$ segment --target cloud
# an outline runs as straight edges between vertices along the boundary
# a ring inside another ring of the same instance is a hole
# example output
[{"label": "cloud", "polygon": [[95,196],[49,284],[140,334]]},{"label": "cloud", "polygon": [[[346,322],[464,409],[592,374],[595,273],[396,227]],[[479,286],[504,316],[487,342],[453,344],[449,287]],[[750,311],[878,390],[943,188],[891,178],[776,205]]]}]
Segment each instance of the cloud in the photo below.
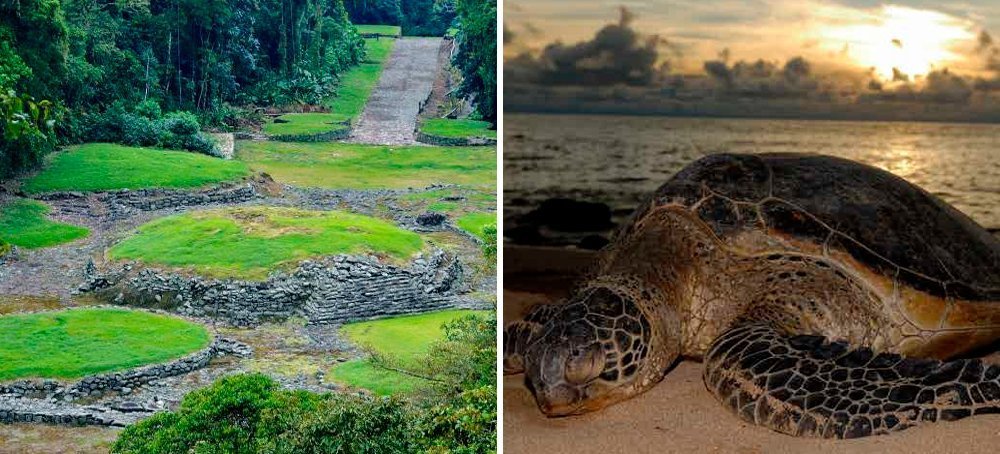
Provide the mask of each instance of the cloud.
[{"label": "cloud", "polygon": [[909,76],[901,71],[899,68],[893,67],[892,70],[892,82],[909,82]]},{"label": "cloud", "polygon": [[938,71],[933,71],[928,74],[925,79],[925,85],[921,93],[930,101],[935,102],[967,102],[973,92],[965,78],[950,72],[946,67],[945,69]]},{"label": "cloud", "polygon": [[862,94],[859,98],[859,102],[878,101],[893,101],[935,103],[954,103],[958,104],[968,102],[973,95],[974,89],[979,89],[969,79],[951,72],[946,67],[945,69],[932,71],[922,78],[922,85],[907,81],[887,89],[880,84],[874,85],[870,84],[869,88],[874,92]]},{"label": "cloud", "polygon": [[732,86],[733,78],[732,74],[727,65],[724,61],[717,60],[713,61],[706,61],[703,66],[706,73],[711,77],[718,80],[727,86]]},{"label": "cloud", "polygon": [[811,66],[805,59],[800,56],[798,56],[787,61],[783,69],[783,73],[786,79],[790,82],[796,83],[801,80],[808,77],[811,71]]},{"label": "cloud", "polygon": [[984,60],[984,68],[989,72],[993,73],[992,78],[985,78],[979,77],[973,83],[973,89],[983,91],[993,91],[1000,90],[1000,50],[994,41],[992,37],[986,30],[982,30],[977,37],[977,42],[976,53],[981,55]]},{"label": "cloud", "polygon": [[751,62],[741,60],[729,66],[725,60],[730,56],[726,50],[719,54],[722,59],[706,61],[702,66],[705,72],[717,85],[719,95],[727,96],[777,98],[786,97],[805,97],[819,87],[819,83],[812,75],[812,66],[805,58],[798,56],[788,60],[780,67],[775,63],[761,59]]},{"label": "cloud", "polygon": [[621,85],[642,86],[652,84],[669,70],[669,62],[661,61],[659,48],[668,44],[657,35],[642,35],[631,26],[636,16],[627,7],[621,7],[619,22],[607,25],[599,30],[591,40],[569,45],[557,41],[548,45],[536,56],[524,52],[505,62],[505,78],[514,82],[529,83],[541,85],[580,85],[584,86]]},{"label": "cloud", "polygon": [[990,34],[986,30],[982,30],[977,37],[977,51],[984,51],[989,49],[993,47],[993,40]]}]

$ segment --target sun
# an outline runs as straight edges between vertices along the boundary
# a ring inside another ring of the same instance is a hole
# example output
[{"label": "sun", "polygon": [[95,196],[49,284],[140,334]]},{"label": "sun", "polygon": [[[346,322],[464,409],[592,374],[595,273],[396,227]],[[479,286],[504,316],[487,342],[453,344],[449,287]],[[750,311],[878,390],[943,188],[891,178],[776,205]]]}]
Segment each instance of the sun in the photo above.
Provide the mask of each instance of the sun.
[{"label": "sun", "polygon": [[857,23],[852,24],[828,26],[820,33],[827,43],[846,49],[847,55],[859,65],[868,68],[874,68],[876,75],[885,80],[893,80],[895,69],[909,77],[923,76],[935,68],[941,68],[962,58],[952,50],[956,43],[974,38],[970,25],[960,19],[938,12],[891,5],[884,5]]}]

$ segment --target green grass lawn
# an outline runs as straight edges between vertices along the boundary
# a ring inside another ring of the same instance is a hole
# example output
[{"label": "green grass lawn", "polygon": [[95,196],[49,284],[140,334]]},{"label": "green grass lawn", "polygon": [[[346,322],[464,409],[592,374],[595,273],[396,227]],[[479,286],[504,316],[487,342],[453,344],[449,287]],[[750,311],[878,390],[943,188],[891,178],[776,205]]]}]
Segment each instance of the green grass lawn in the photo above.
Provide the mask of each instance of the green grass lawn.
[{"label": "green grass lawn", "polygon": [[34,194],[56,191],[96,191],[161,187],[170,188],[189,188],[242,178],[250,174],[245,163],[226,160],[189,152],[133,147],[103,143],[91,143],[72,147],[55,155],[51,162],[42,172],[24,182],[23,191]]},{"label": "green grass lawn", "polygon": [[492,147],[450,147],[366,145],[345,143],[296,143],[239,141],[236,155],[254,169],[266,172],[280,182],[304,187],[343,188],[361,189],[423,187],[436,183],[495,186],[496,178],[496,149]]},{"label": "green grass lawn", "polygon": [[337,211],[309,211],[286,208],[247,207],[193,212],[158,219],[141,226],[137,234],[122,241],[109,251],[112,259],[135,259],[147,263],[187,269],[208,276],[253,279],[264,279],[272,269],[286,268],[298,261],[312,257],[349,253],[371,253],[402,262],[423,249],[424,243],[420,236],[379,219]]},{"label": "green grass lawn", "polygon": [[489,225],[496,226],[497,222],[497,213],[481,213],[469,213],[462,216],[457,219],[456,223],[458,227],[482,239],[483,239],[483,228]]},{"label": "green grass lawn", "polygon": [[429,135],[452,138],[497,138],[497,131],[489,129],[491,124],[488,122],[475,120],[459,119],[436,118],[423,121],[420,127],[421,131]]},{"label": "green grass lawn", "polygon": [[[405,316],[346,324],[340,332],[356,344],[367,346],[383,354],[390,355],[399,360],[402,367],[414,367],[416,362],[420,361],[433,343],[443,337],[442,324],[469,314],[481,312],[468,310],[448,310],[410,316]],[[334,381],[361,388],[368,389],[380,395],[410,392],[419,386],[422,379],[377,367],[366,360],[359,359],[346,362],[332,368],[331,375]]]},{"label": "green grass lawn", "polygon": [[264,126],[264,132],[269,135],[302,135],[326,133],[347,127],[339,123],[356,121],[363,111],[364,107],[380,76],[385,62],[391,53],[395,39],[366,39],[367,59],[359,65],[353,67],[343,74],[336,90],[336,94],[323,104],[330,109],[330,113],[297,113],[287,114],[280,117],[285,123],[269,123]]},{"label": "green grass lawn", "polygon": [[283,122],[273,122],[265,124],[263,129],[266,134],[271,135],[306,135],[326,133],[347,128],[348,126],[342,123],[351,119],[340,114],[326,113],[290,113],[278,117]]},{"label": "green grass lawn", "polygon": [[49,207],[38,201],[23,199],[18,199],[7,205],[0,207],[0,239],[11,244],[28,249],[47,247],[72,241],[89,235],[89,230],[83,227],[51,221],[46,218],[46,214],[50,211]]},{"label": "green grass lawn", "polygon": [[175,317],[122,309],[95,308],[23,315],[9,315],[0,317],[0,381],[31,377],[71,379],[97,373],[125,369],[151,363],[164,362],[206,347],[210,341],[210,335],[204,327]]},{"label": "green grass lawn", "polygon": [[401,31],[401,27],[392,25],[380,25],[368,24],[366,25],[355,25],[359,33],[364,34],[378,34],[388,36],[399,36]]}]

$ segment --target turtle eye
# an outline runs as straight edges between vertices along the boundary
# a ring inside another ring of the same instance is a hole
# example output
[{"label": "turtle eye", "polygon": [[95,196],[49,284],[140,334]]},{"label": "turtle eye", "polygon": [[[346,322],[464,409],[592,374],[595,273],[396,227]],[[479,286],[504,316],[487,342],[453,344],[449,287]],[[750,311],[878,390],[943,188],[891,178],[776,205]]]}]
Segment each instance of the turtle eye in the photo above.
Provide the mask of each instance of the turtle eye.
[{"label": "turtle eye", "polygon": [[601,373],[604,361],[602,351],[597,343],[590,346],[579,350],[574,350],[568,359],[565,366],[565,377],[568,382],[575,384],[584,384],[595,378]]}]

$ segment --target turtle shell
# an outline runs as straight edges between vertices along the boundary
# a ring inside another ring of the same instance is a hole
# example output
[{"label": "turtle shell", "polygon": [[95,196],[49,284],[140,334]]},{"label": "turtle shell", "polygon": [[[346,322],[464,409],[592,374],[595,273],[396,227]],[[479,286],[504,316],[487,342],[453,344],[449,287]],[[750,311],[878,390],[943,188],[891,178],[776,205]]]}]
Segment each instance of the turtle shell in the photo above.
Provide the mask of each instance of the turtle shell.
[{"label": "turtle shell", "polygon": [[632,219],[638,219],[653,206],[674,203],[690,206],[722,239],[749,229],[765,229],[846,251],[857,260],[916,289],[938,296],[974,301],[1000,301],[1000,241],[964,214],[922,189],[886,171],[842,158],[820,155],[780,153],[752,155],[720,154],[704,157],[686,167],[656,191],[651,199]]}]

